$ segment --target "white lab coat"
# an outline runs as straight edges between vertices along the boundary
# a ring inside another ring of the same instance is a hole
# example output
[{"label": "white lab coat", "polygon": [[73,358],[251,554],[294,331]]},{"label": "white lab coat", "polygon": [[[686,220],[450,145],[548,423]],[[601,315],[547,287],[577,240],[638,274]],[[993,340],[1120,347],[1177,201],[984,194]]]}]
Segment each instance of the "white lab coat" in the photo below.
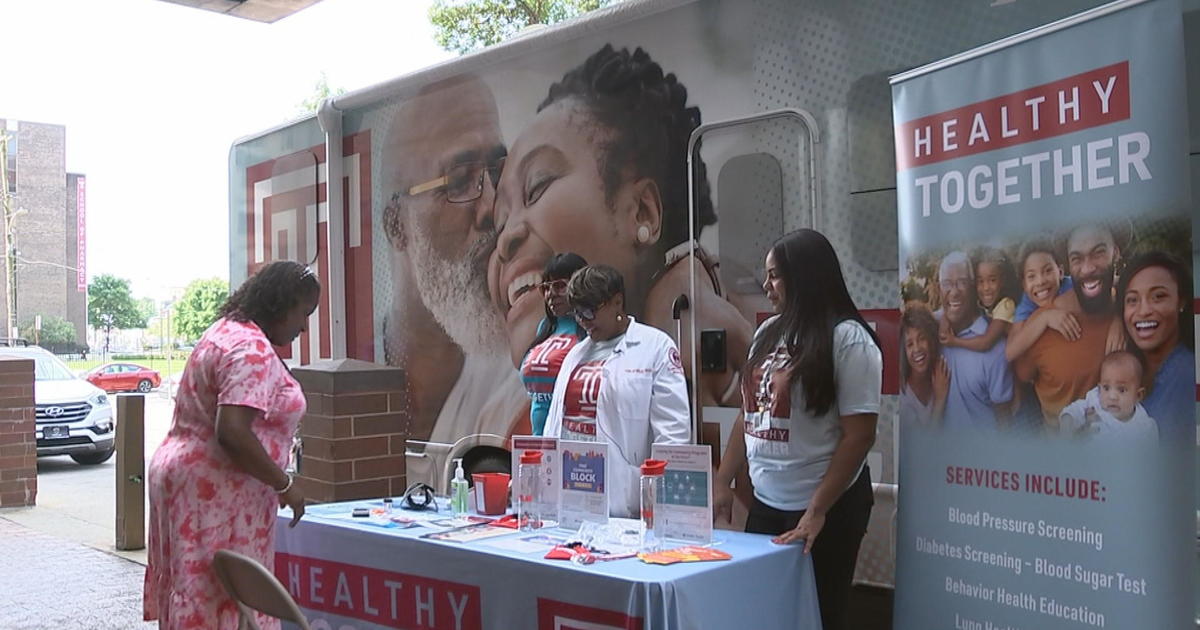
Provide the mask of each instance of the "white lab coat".
[{"label": "white lab coat", "polygon": [[[687,386],[677,348],[672,338],[658,329],[633,321],[632,316],[627,332],[604,365],[597,406],[597,440],[609,444],[607,489],[611,516],[630,518],[640,513],[640,464],[650,456],[652,443],[682,444],[691,443],[691,420]],[[561,437],[565,394],[571,375],[593,341],[589,338],[577,344],[564,359],[555,386],[544,435]]]}]

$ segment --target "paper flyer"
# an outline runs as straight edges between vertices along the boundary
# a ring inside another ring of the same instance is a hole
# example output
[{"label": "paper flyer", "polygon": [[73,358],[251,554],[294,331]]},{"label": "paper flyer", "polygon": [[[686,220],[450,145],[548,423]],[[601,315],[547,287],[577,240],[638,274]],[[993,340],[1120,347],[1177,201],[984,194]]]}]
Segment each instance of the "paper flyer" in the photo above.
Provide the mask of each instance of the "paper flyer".
[{"label": "paper flyer", "polygon": [[563,440],[558,443],[561,455],[561,477],[559,509],[560,528],[577,529],[584,521],[607,523],[609,509],[606,490],[607,468],[607,444],[596,442],[580,442]]},{"label": "paper flyer", "polygon": [[653,444],[652,449],[652,458],[667,461],[664,483],[664,495],[659,500],[658,512],[654,517],[664,519],[665,537],[704,543],[710,543],[712,536],[711,446],[707,445],[677,445]]},{"label": "paper flyer", "polygon": [[451,542],[468,542],[500,536],[513,533],[513,530],[499,527],[495,527],[488,523],[474,523],[469,525],[438,532],[434,532],[422,535],[421,538]]},{"label": "paper flyer", "polygon": [[543,520],[558,521],[559,498],[558,481],[560,476],[561,460],[557,438],[536,436],[512,436],[512,477],[515,484],[521,454],[530,450],[542,451],[542,469],[541,496],[539,502],[539,511]]},{"label": "paper flyer", "polygon": [[677,548],[650,553],[642,553],[638,554],[639,559],[648,564],[668,565],[682,562],[686,563],[693,562],[720,561],[732,559],[730,554],[722,551],[706,547],[690,546]]},{"label": "paper flyer", "polygon": [[543,553],[547,550],[567,542],[566,538],[540,534],[521,537],[502,538],[484,544],[493,547],[513,551],[519,553]]}]

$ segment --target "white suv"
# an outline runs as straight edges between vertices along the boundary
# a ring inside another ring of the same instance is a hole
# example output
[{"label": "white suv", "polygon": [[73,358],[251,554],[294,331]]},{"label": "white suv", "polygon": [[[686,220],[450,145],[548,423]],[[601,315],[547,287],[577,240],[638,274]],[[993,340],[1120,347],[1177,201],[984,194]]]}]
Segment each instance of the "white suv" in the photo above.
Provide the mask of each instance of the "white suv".
[{"label": "white suv", "polygon": [[72,373],[62,361],[42,347],[0,347],[0,356],[34,360],[35,375],[36,439],[38,456],[68,455],[80,464],[95,465],[107,461],[115,452],[115,439],[113,411],[105,392]]}]

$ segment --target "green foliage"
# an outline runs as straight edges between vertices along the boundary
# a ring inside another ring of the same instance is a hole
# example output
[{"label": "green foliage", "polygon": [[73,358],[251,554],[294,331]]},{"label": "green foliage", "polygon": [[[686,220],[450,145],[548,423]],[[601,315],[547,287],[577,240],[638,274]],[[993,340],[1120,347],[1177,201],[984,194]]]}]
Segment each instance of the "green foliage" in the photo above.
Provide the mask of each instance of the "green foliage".
[{"label": "green foliage", "polygon": [[105,351],[109,345],[109,338],[113,329],[136,329],[145,327],[147,317],[142,311],[142,306],[132,297],[128,280],[116,277],[110,274],[103,274],[93,279],[88,288],[88,300],[87,309],[89,321],[91,325],[105,332]]},{"label": "green foliage", "polygon": [[590,11],[612,4],[617,0],[435,0],[429,11],[429,19],[435,30],[435,41],[446,50],[463,54],[503,41],[515,35],[528,26],[537,24],[548,25],[579,16]]},{"label": "green foliage", "polygon": [[297,105],[299,115],[315,114],[323,100],[332,96],[340,96],[347,91],[343,88],[330,88],[326,74],[323,70],[320,77],[314,86],[314,90],[312,94]]},{"label": "green foliage", "polygon": [[151,298],[142,298],[137,300],[137,305],[138,311],[147,322],[157,314],[157,307],[154,300]]},{"label": "green foliage", "polygon": [[95,326],[108,331],[112,329],[134,329],[146,327],[146,316],[142,311],[142,306],[131,295],[129,281],[109,274],[102,274],[94,279],[88,288],[88,302],[87,306],[89,321]]},{"label": "green foliage", "polygon": [[19,327],[21,337],[32,342],[36,339],[40,345],[57,345],[74,344],[76,340],[76,331],[74,325],[60,316],[43,317],[41,332],[34,330],[35,320],[28,320]]},{"label": "green foliage", "polygon": [[218,278],[191,281],[182,297],[174,306],[174,331],[181,337],[188,340],[197,340],[210,325],[217,320],[221,308],[229,296],[229,287],[227,282]]}]

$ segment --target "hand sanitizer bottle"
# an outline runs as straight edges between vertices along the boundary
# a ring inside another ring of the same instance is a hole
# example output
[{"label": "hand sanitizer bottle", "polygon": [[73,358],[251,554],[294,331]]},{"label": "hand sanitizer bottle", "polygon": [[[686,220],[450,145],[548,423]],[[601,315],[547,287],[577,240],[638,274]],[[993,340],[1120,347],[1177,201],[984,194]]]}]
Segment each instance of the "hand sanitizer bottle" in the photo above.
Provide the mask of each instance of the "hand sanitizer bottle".
[{"label": "hand sanitizer bottle", "polygon": [[450,497],[452,511],[455,517],[460,517],[466,514],[468,510],[468,489],[469,485],[465,477],[461,457],[454,460],[457,466],[454,478],[451,482]]}]

